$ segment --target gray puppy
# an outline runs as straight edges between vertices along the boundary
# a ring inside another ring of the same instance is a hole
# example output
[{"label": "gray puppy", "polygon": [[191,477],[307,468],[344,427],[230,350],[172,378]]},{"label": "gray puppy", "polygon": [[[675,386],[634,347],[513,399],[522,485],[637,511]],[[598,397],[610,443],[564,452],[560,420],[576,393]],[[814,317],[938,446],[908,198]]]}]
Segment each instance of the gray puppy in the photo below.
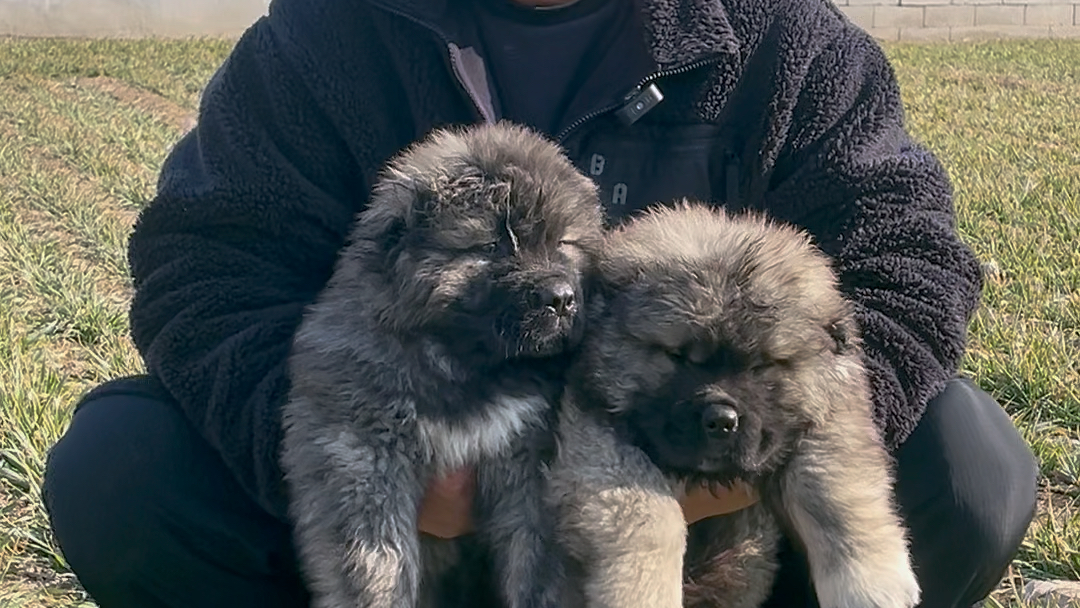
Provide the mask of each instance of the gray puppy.
[{"label": "gray puppy", "polygon": [[555,145],[523,128],[505,124],[439,131],[395,157],[381,175],[368,208],[360,213],[328,285],[304,315],[289,362],[291,390],[284,412],[283,460],[300,560],[317,608],[402,608],[435,603],[442,592],[437,575],[457,559],[455,543],[421,542],[416,517],[424,489],[433,476],[470,464],[477,476],[476,518],[479,540],[487,548],[502,601],[512,608],[556,607],[559,603],[564,568],[553,538],[553,517],[543,509],[543,460],[553,454],[554,411],[562,384],[563,355],[582,335],[582,281],[602,237],[601,211],[594,184],[578,172]]},{"label": "gray puppy", "polygon": [[[599,285],[591,297],[586,335],[569,377],[560,417],[558,457],[551,473],[551,504],[560,511],[560,534],[581,570],[586,605],[606,608],[753,607],[765,600],[774,577],[779,529],[787,529],[807,553],[821,608],[911,608],[921,594],[912,570],[905,535],[893,503],[890,462],[872,423],[870,393],[851,307],[838,290],[828,260],[799,231],[750,214],[735,216],[701,205],[687,204],[672,208],[661,207],[637,217],[609,235],[599,263]],[[696,484],[730,484],[740,478],[757,489],[763,500],[749,509],[687,527],[676,497]]]}]

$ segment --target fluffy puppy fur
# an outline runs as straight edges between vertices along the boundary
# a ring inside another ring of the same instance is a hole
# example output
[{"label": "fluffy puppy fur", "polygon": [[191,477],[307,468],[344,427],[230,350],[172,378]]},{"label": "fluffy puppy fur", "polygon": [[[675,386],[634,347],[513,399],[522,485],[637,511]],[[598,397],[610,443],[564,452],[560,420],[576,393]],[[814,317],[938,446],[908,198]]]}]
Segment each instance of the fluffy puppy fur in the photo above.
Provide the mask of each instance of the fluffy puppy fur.
[{"label": "fluffy puppy fur", "polygon": [[[559,423],[559,453],[551,473],[551,503],[560,513],[560,535],[582,572],[586,605],[608,608],[753,607],[765,600],[776,571],[776,548],[780,529],[786,529],[807,553],[814,583],[822,608],[910,608],[921,594],[911,567],[906,539],[893,502],[891,464],[872,423],[870,397],[855,322],[826,259],[801,232],[754,215],[733,216],[695,203],[655,209],[634,219],[608,236],[599,264],[599,284],[591,298],[586,336],[569,377]],[[747,510],[697,523],[687,531],[676,496],[696,484],[728,484],[742,478],[758,490],[763,500]]]},{"label": "fluffy puppy fur", "polygon": [[563,353],[577,344],[583,329],[583,279],[602,235],[601,212],[594,184],[577,171],[556,146],[524,128],[504,124],[439,131],[392,159],[374,189],[371,203],[359,216],[327,287],[305,312],[290,358],[291,390],[284,412],[283,462],[301,565],[318,608],[431,606],[445,589],[438,576],[459,558],[456,543],[426,540],[422,550],[416,522],[421,496],[432,475],[474,464],[477,476],[476,517],[479,541],[487,549],[501,601],[513,608],[556,607],[564,570],[553,537],[553,517],[542,508],[542,462],[553,453],[553,408],[562,385]]}]

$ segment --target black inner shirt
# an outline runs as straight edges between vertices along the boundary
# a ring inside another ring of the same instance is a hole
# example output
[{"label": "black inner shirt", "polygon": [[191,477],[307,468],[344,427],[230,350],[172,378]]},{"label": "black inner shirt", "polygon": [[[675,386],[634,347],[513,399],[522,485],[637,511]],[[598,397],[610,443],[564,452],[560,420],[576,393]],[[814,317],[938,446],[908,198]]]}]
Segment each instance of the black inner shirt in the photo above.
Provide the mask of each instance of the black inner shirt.
[{"label": "black inner shirt", "polygon": [[602,57],[608,53],[632,14],[633,3],[625,0],[579,0],[569,5],[547,8],[536,8],[519,5],[509,0],[474,0],[477,25],[487,65],[503,118],[526,125],[545,133],[554,134],[567,119],[565,114],[576,93],[587,81]]}]

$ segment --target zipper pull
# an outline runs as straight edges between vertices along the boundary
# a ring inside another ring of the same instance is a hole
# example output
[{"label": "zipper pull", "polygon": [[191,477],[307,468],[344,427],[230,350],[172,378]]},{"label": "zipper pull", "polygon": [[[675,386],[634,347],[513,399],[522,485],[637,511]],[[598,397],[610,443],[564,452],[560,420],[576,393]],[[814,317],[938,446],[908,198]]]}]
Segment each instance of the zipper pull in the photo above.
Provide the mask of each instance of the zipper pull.
[{"label": "zipper pull", "polygon": [[616,115],[623,124],[628,126],[633,124],[662,101],[664,97],[660,90],[653,82],[643,89],[636,88],[625,97],[626,102],[620,109],[616,111]]}]

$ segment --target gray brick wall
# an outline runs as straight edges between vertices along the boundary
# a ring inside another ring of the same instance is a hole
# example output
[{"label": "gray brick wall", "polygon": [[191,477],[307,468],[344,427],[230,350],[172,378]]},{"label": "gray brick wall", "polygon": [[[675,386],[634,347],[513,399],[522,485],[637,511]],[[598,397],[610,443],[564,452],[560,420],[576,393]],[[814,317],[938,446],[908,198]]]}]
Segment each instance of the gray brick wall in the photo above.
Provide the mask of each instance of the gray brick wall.
[{"label": "gray brick wall", "polygon": [[832,0],[852,21],[879,39],[922,41],[956,41],[995,38],[1034,37],[1049,38],[1080,38],[1080,0]]},{"label": "gray brick wall", "polygon": [[117,37],[164,36],[238,35],[267,10],[267,0],[0,0],[0,36]]}]

